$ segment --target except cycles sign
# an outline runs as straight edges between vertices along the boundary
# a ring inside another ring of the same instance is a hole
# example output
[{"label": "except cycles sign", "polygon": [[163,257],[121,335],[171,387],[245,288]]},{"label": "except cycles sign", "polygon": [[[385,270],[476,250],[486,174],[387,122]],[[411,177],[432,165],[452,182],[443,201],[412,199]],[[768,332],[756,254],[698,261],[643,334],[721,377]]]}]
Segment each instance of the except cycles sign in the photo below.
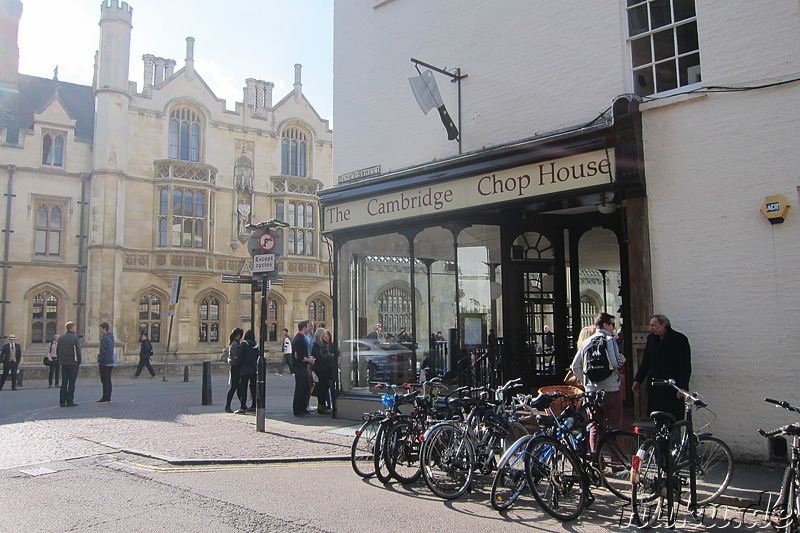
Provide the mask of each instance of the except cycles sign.
[{"label": "except cycles sign", "polygon": [[252,273],[267,273],[275,271],[275,264],[276,254],[272,253],[270,254],[261,254],[253,256],[253,266]]}]

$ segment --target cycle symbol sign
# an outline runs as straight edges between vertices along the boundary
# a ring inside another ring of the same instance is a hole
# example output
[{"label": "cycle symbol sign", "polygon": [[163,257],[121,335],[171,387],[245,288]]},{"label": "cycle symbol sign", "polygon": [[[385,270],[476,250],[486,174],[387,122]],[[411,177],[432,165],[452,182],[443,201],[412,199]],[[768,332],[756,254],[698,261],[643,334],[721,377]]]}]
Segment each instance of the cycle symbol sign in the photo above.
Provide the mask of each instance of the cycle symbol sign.
[{"label": "cycle symbol sign", "polygon": [[258,241],[259,245],[263,251],[268,252],[272,251],[275,247],[276,242],[273,234],[266,232],[260,236]]}]

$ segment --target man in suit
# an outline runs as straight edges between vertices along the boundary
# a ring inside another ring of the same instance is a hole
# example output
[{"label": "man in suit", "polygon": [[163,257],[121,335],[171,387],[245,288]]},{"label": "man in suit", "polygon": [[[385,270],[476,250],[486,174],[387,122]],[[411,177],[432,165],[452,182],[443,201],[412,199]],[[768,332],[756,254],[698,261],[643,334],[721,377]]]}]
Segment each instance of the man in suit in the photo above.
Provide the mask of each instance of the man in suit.
[{"label": "man in suit", "polygon": [[12,388],[13,392],[17,390],[16,384],[17,376],[17,368],[21,359],[21,347],[16,341],[16,335],[8,335],[8,343],[5,344],[0,351],[0,359],[2,359],[3,367],[2,375],[0,378],[0,391],[3,387],[9,373],[11,374]]},{"label": "man in suit", "polygon": [[65,324],[66,333],[62,334],[57,345],[57,353],[62,371],[62,377],[60,393],[60,407],[71,407],[79,405],[74,402],[74,394],[79,367],[82,362],[82,356],[79,338],[76,333],[76,322],[70,321]]}]

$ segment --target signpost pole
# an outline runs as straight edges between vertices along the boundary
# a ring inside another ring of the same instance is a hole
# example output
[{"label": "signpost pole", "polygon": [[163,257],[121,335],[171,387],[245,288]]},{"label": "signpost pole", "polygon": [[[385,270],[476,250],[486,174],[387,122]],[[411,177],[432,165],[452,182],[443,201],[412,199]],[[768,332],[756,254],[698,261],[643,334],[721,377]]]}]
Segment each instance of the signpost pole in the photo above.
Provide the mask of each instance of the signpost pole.
[{"label": "signpost pole", "polygon": [[256,428],[258,432],[265,432],[266,380],[266,355],[265,350],[266,336],[267,300],[267,292],[269,288],[269,282],[267,278],[267,274],[262,274],[261,279],[262,286],[261,295],[260,332],[259,336],[260,354],[258,361],[257,390],[256,417]]},{"label": "signpost pole", "polygon": [[180,292],[182,276],[174,276],[173,278],[169,304],[168,315],[170,316],[170,320],[164,365],[162,372],[162,381],[166,382],[167,380],[166,376],[171,337],[173,326],[174,317]]}]

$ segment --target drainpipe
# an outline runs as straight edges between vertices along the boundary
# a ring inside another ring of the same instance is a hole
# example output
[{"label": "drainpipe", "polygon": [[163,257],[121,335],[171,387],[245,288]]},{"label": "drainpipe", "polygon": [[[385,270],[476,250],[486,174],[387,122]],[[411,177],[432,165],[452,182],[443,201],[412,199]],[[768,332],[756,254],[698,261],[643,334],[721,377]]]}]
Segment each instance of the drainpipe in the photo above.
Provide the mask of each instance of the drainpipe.
[{"label": "drainpipe", "polygon": [[0,300],[0,334],[6,335],[6,307],[9,302],[7,298],[8,271],[10,267],[8,263],[9,259],[11,226],[11,213],[13,198],[13,179],[15,171],[15,165],[7,165],[8,172],[7,191],[6,195],[7,199],[6,214],[6,220],[4,230],[4,244],[2,274],[2,300]]},{"label": "drainpipe", "polygon": [[90,175],[86,173],[80,173],[81,185],[81,198],[79,203],[80,207],[78,241],[79,247],[78,264],[76,269],[77,275],[76,314],[76,331],[83,332],[84,320],[85,298],[85,284],[87,267],[86,256],[86,217],[88,212],[86,208],[88,204],[87,198],[90,181]]}]

